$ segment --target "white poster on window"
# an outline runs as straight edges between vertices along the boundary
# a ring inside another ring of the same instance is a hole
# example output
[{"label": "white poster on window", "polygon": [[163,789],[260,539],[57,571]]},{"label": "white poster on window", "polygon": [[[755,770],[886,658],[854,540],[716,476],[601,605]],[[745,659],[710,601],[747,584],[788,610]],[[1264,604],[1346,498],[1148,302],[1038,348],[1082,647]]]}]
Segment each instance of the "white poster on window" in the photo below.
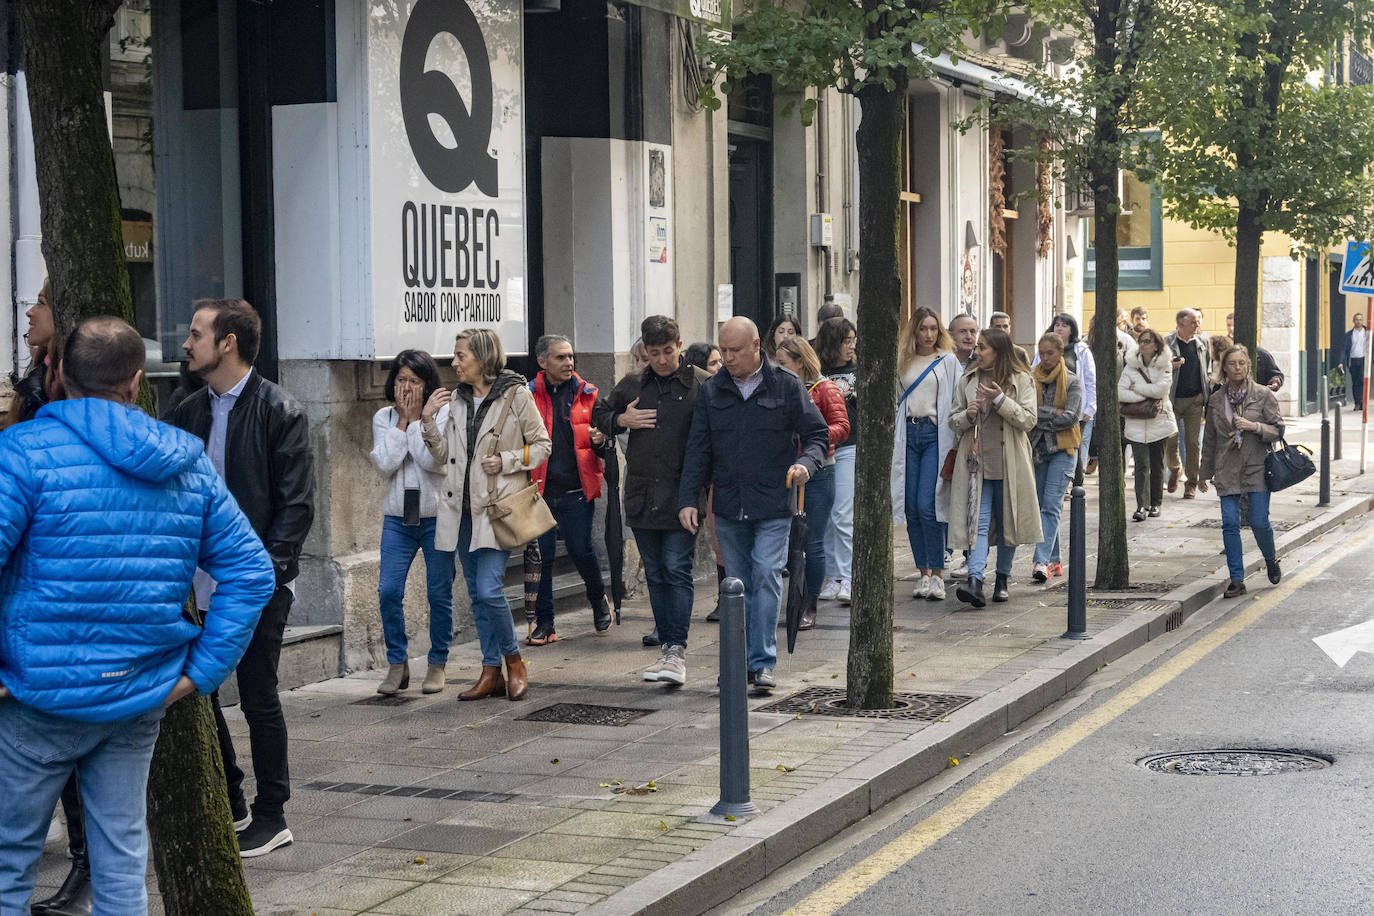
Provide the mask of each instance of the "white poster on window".
[{"label": "white poster on window", "polygon": [[404,348],[419,348],[436,355],[451,355],[455,333],[470,326],[496,329],[508,353],[527,350],[524,301],[525,267],[522,33],[521,0],[400,0],[369,5],[368,39],[371,244],[375,357],[388,358]]}]

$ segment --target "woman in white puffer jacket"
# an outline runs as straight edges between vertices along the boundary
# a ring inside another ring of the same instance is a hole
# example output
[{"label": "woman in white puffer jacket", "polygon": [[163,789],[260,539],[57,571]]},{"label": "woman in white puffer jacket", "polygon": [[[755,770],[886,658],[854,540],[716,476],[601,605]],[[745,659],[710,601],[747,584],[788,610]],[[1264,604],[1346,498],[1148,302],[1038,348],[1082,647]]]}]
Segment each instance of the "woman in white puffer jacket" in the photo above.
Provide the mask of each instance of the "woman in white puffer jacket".
[{"label": "woman in white puffer jacket", "polygon": [[1150,418],[1125,416],[1124,437],[1133,449],[1135,486],[1137,508],[1133,516],[1136,522],[1160,515],[1164,478],[1164,446],[1169,437],[1178,433],[1169,397],[1172,375],[1171,354],[1158,332],[1146,328],[1139,336],[1136,349],[1127,356],[1118,385],[1118,396],[1124,412],[1128,405],[1152,399],[1158,402],[1157,412]]}]

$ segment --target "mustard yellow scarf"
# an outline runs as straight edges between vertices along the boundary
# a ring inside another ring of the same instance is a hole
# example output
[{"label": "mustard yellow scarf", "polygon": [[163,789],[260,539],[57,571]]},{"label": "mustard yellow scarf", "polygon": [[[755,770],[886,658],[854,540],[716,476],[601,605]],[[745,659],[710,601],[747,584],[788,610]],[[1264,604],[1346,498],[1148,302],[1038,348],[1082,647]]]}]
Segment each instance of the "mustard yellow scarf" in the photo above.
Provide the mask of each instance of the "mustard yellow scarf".
[{"label": "mustard yellow scarf", "polygon": [[[1052,369],[1047,368],[1044,362],[1037,364],[1032,370],[1032,376],[1036,383],[1037,405],[1044,406],[1044,386],[1052,381],[1055,383],[1054,408],[1062,411],[1067,405],[1067,367],[1062,357]],[[1080,447],[1082,434],[1078,422],[1074,425],[1057,433],[1057,443],[1059,450],[1074,453]]]}]

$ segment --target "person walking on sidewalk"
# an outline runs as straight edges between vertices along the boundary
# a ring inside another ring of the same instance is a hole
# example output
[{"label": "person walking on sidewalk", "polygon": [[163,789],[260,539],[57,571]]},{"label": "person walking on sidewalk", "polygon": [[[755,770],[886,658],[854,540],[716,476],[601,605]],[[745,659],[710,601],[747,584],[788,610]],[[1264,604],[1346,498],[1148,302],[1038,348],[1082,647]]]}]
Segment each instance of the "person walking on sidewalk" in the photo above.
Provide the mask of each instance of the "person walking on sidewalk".
[{"label": "person walking on sidewalk", "polygon": [[1357,311],[1353,316],[1351,329],[1345,333],[1337,367],[1337,369],[1346,372],[1346,387],[1353,397],[1353,403],[1356,409],[1363,409],[1363,398],[1366,355],[1369,351],[1368,330],[1365,326],[1365,314]]},{"label": "person walking on sidewalk", "polygon": [[1134,451],[1134,482],[1137,505],[1133,518],[1138,522],[1160,515],[1164,485],[1164,447],[1169,437],[1176,434],[1176,425],[1168,395],[1172,373],[1170,352],[1158,332],[1146,327],[1139,335],[1136,351],[1128,358],[1118,382],[1118,398],[1122,405],[1154,401],[1157,410],[1152,417],[1124,417],[1124,437]]},{"label": "person walking on sidewalk", "polygon": [[[706,617],[707,622],[719,622],[720,604],[719,586],[725,577],[723,557],[715,527],[714,515],[711,510],[711,492],[708,487],[705,511],[709,538],[716,567],[718,593],[715,606]],[[686,361],[706,372],[708,376],[714,376],[724,365],[718,346],[705,342],[698,342],[687,346],[685,353]],[[646,636],[645,645],[657,645],[657,634],[649,634],[655,638],[651,643]]]},{"label": "person walking on sidewalk", "polygon": [[981,332],[975,352],[975,362],[965,371],[956,388],[949,423],[960,438],[951,487],[950,544],[970,547],[968,586],[956,589],[958,599],[977,608],[985,607],[984,574],[991,543],[998,543],[993,601],[1005,601],[1016,545],[1038,543],[1042,532],[1028,432],[1036,423],[1036,395],[1029,369],[1015,354],[1009,336],[998,330],[988,329]]},{"label": "person walking on sidewalk", "polygon": [[1064,341],[1061,335],[1048,331],[1037,344],[1038,361],[1031,374],[1034,381],[1037,407],[1035,424],[1029,433],[1041,527],[1041,538],[1035,548],[1032,564],[1032,579],[1039,584],[1047,581],[1051,550],[1058,538],[1065,492],[1074,474],[1074,464],[1082,434],[1080,426],[1082,389],[1079,379],[1068,370],[1064,357]]},{"label": "person walking on sidewalk", "polygon": [[[953,345],[953,351],[959,366],[960,373],[967,369],[973,359],[979,331],[978,323],[967,313],[960,312],[953,316],[948,323],[948,329]],[[948,541],[948,531],[946,527],[946,570],[952,579],[962,579],[967,578],[968,549],[961,550],[957,565],[951,565],[954,561],[954,552]]]},{"label": "person walking on sidewalk", "polygon": [[[1206,479],[1199,476],[1201,431],[1205,408],[1208,402],[1208,378],[1212,367],[1208,336],[1200,331],[1200,312],[1185,307],[1176,314],[1176,329],[1164,337],[1171,354],[1171,380],[1170,399],[1176,423],[1176,436],[1166,442],[1166,460],[1169,470],[1167,489],[1170,494],[1177,491],[1181,471],[1186,473],[1184,499],[1193,499],[1198,488],[1206,492]],[[1184,464],[1180,463],[1180,448],[1184,451]]]},{"label": "person walking on sidewalk", "polygon": [[823,463],[828,446],[827,424],[796,377],[762,358],[758,329],[750,319],[736,316],[723,324],[718,336],[726,370],[705,383],[695,405],[678,496],[679,516],[682,525],[695,535],[699,525],[698,497],[708,482],[714,487],[714,513],[728,575],[742,580],[745,590],[748,679],[762,691],[775,688],[776,634],[781,595],[781,571],[785,564],[793,510],[788,488],[806,484]]},{"label": "person walking on sidewalk", "polygon": [[1208,400],[1204,441],[1201,448],[1201,479],[1214,480],[1221,503],[1222,527],[1229,581],[1223,597],[1232,598],[1245,593],[1245,568],[1240,533],[1242,500],[1248,500],[1249,525],[1265,562],[1269,581],[1277,585],[1282,577],[1269,518],[1270,493],[1265,484],[1265,459],[1273,443],[1284,436],[1284,424],[1274,392],[1250,378],[1248,352],[1243,346],[1234,346],[1223,357],[1224,386]]},{"label": "person walking on sidewalk", "polygon": [[912,594],[916,599],[943,600],[945,596],[946,525],[949,499],[945,481],[939,476],[947,455],[955,446],[955,437],[948,420],[962,368],[952,351],[954,345],[932,309],[918,308],[900,332],[898,343],[898,368],[900,389],[894,433],[892,493],[895,522],[906,526],[910,546],[920,579]]},{"label": "person walking on sidewalk", "polygon": [[763,339],[763,351],[768,358],[776,361],[776,352],[779,344],[789,337],[802,335],[800,323],[794,317],[785,314],[778,317],[769,328],[768,333]]},{"label": "person walking on sidewalk", "polygon": [[[64,912],[147,913],[146,793],[149,768],[164,709],[185,695],[213,692],[236,666],[274,589],[273,563],[197,438],[152,419],[136,407],[146,350],[138,332],[116,317],[83,320],[67,337],[60,364],[68,399],[42,406],[34,419],[7,429],[0,439],[0,610],[6,628],[0,650],[0,857],[0,913],[28,913],[46,829],[64,783],[79,771],[91,872],[90,890],[62,903]],[[197,564],[219,582],[212,613],[199,626],[182,615]]]},{"label": "person walking on sidewalk", "polygon": [[[812,400],[827,424],[829,444],[824,462],[806,485],[803,508],[808,515],[814,512],[818,519],[828,519],[834,500],[834,453],[836,446],[844,444],[851,436],[844,399],[832,381],[821,377],[819,360],[810,344],[803,337],[797,336],[779,343],[776,353],[778,364],[798,377],[806,387]],[[805,547],[805,603],[799,626],[801,630],[814,629],[816,620],[818,596],[823,584],[827,562],[825,547],[825,525],[808,525],[808,537]]]},{"label": "person walking on sidewalk", "polygon": [[535,468],[532,475],[558,525],[539,538],[542,566],[536,609],[536,625],[526,642],[536,647],[556,641],[553,599],[553,572],[557,539],[560,535],[584,585],[597,635],[606,636],[614,623],[592,538],[595,499],[601,496],[603,465],[599,452],[607,437],[592,425],[592,413],[598,389],[580,378],[574,370],[575,357],[571,341],[560,335],[543,335],[536,343],[536,358],[542,369],[529,384],[535,405],[553,444],[547,464]]},{"label": "person walking on sidewalk", "polygon": [[[504,695],[512,701],[525,698],[528,680],[503,583],[510,552],[500,546],[486,509],[495,501],[526,488],[527,474],[547,461],[553,445],[523,377],[505,367],[505,354],[498,335],[487,327],[461,330],[455,338],[453,364],[460,382],[452,392],[441,387],[430,396],[422,413],[421,437],[438,465],[446,470],[438,496],[435,548],[456,551],[464,575],[482,654],[483,670],[474,686],[458,696],[462,702]],[[447,405],[450,411],[447,425],[440,429],[437,415]]]},{"label": "person walking on sidewalk", "polygon": [[[443,471],[424,444],[421,434],[421,411],[432,394],[441,387],[438,368],[431,356],[422,350],[405,349],[392,362],[384,388],[385,398],[396,406],[383,408],[374,415],[372,462],[387,479],[380,553],[378,596],[389,669],[376,692],[391,696],[409,686],[408,650],[404,606],[406,580],[417,552],[424,552],[429,615],[430,646],[422,692],[429,695],[443,690],[448,653],[453,631],[452,586],[456,570],[454,552],[437,550],[434,543],[437,511],[436,491],[443,481]],[[448,411],[445,407],[435,419],[441,428],[447,424]]]},{"label": "person walking on sidewalk", "polygon": [[692,574],[696,537],[682,526],[678,512],[679,487],[695,403],[709,375],[681,357],[680,330],[675,320],[655,314],[641,322],[641,332],[649,358],[648,368],[625,375],[608,397],[597,400],[592,421],[602,433],[613,436],[628,430],[624,492],[625,520],[632,530],[642,559],[655,627],[653,635],[661,650],[658,660],[643,671],[644,681],[683,685],[686,680],[686,651],[694,593]]},{"label": "person walking on sidewalk", "polygon": [[[993,311],[989,318],[989,327],[1005,332],[1009,337],[1013,336],[1011,317],[1009,313],[1000,311]],[[1013,342],[1013,349],[1022,361],[1028,364],[1032,363],[1032,357],[1020,346]]]},{"label": "person walking on sidewalk", "polygon": [[[1078,468],[1086,468],[1088,458],[1086,445],[1091,441],[1097,407],[1096,382],[1096,364],[1088,341],[1081,339],[1077,322],[1070,314],[1058,314],[1052,322],[1051,330],[1062,338],[1065,344],[1063,356],[1069,371],[1077,377],[1082,388],[1081,442],[1078,454]],[[1060,558],[1057,540],[1053,552],[1053,562],[1059,563]]]},{"label": "person walking on sidewalk", "polygon": [[829,318],[820,324],[814,348],[820,361],[822,375],[835,384],[845,401],[851,433],[849,440],[835,450],[835,499],[826,530],[827,579],[819,596],[820,600],[839,600],[843,605],[851,601],[854,510],[854,481],[859,410],[857,396],[856,327],[848,318]]},{"label": "person walking on sidewalk", "polygon": [[[257,794],[250,812],[242,787],[245,775],[238,766],[232,737],[219,707],[217,691],[212,697],[231,808],[243,857],[261,856],[293,841],[283,812],[290,795],[287,728],[278,693],[278,664],[302,547],[314,519],[314,471],[307,416],[299,404],[277,385],[264,379],[252,367],[261,339],[261,320],[250,304],[241,299],[203,299],[197,301],[184,348],[190,370],[206,380],[207,388],[186,398],[169,413],[168,422],[201,438],[211,459],[273,559],[277,586],[258,620],[257,629],[236,671],[240,707],[247,722]],[[195,599],[202,613],[214,614],[215,580],[204,570],[195,579]]]}]

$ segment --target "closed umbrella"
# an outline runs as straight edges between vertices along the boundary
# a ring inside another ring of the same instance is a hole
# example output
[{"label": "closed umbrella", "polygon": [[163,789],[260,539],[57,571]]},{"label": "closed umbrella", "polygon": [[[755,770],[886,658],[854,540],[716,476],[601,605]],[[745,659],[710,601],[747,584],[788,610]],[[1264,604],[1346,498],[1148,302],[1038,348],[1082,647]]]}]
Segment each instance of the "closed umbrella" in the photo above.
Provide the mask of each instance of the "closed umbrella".
[{"label": "closed umbrella", "polygon": [[623,572],[624,560],[624,535],[620,499],[619,464],[613,437],[608,437],[604,449],[604,479],[607,491],[605,529],[605,543],[610,571],[611,599],[614,607],[616,626],[621,623],[621,607],[625,592]]},{"label": "closed umbrella", "polygon": [[796,508],[791,521],[787,565],[786,626],[787,648],[790,655],[794,650],[795,643],[806,601],[805,569],[806,561],[805,550],[809,535],[809,529],[804,508],[804,485],[798,485]]}]

